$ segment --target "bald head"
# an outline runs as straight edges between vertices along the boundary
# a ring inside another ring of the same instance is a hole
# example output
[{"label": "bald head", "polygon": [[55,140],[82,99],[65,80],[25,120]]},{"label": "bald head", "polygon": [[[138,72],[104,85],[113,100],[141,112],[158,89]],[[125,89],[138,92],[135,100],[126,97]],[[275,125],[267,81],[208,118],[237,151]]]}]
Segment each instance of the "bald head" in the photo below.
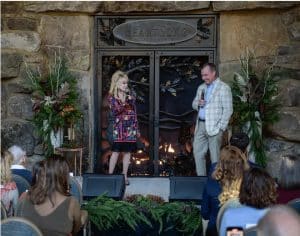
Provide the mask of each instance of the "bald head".
[{"label": "bald head", "polygon": [[266,215],[259,221],[258,226],[258,236],[293,236],[299,236],[300,228],[300,217],[295,211],[288,207],[283,205],[279,205],[270,209]]}]

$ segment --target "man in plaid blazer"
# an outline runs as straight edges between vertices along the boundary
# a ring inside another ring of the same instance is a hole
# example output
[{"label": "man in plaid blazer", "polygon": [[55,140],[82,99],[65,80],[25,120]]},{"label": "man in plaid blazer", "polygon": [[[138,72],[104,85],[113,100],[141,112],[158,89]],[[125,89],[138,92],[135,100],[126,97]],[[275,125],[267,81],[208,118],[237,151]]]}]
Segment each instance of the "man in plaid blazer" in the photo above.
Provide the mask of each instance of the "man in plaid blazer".
[{"label": "man in plaid blazer", "polygon": [[205,157],[209,147],[211,162],[217,162],[219,159],[221,142],[223,133],[226,129],[233,110],[232,101],[232,95],[230,87],[217,77],[216,66],[212,63],[207,63],[202,67],[201,74],[204,83],[199,86],[195,97],[192,104],[193,109],[197,110],[198,112],[194,136],[193,149],[196,166],[197,175],[206,175],[206,168]]}]

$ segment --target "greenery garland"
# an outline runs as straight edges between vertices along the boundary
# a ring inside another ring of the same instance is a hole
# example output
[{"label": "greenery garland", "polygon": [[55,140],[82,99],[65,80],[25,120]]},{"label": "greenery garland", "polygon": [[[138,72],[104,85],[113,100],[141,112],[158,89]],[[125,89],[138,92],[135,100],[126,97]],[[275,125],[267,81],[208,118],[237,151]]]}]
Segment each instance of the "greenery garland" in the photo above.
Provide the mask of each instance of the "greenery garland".
[{"label": "greenery garland", "polygon": [[269,125],[274,123],[279,120],[279,115],[278,115],[280,104],[277,98],[278,92],[278,88],[277,81],[273,78],[281,72],[276,71],[274,64],[263,69],[259,73],[257,63],[255,67],[253,62],[255,58],[253,54],[247,51],[246,56],[240,59],[241,67],[241,73],[234,73],[234,79],[231,86],[232,90],[234,112],[232,118],[232,125],[238,127],[241,131],[248,124],[249,124],[246,131],[250,137],[251,150],[255,155],[256,161],[259,165],[264,166],[266,165],[266,155],[263,143],[263,133],[259,132],[262,131]]},{"label": "greenery garland", "polygon": [[202,232],[202,218],[199,209],[192,203],[176,202],[168,203],[162,201],[155,196],[149,196],[145,197],[141,195],[134,195],[125,201],[116,201],[105,196],[106,195],[102,195],[88,202],[82,207],[88,211],[90,220],[95,224],[100,231],[105,231],[117,228],[128,227],[134,231],[136,231],[138,225],[145,224],[153,229],[154,225],[158,223],[158,234],[162,234],[166,233],[172,229],[176,230],[184,235],[194,235],[198,232]]},{"label": "greenery garland", "polygon": [[100,195],[99,197],[93,199],[86,204],[83,208],[88,211],[89,218],[97,227],[101,231],[106,231],[111,229],[117,226],[129,226],[134,232],[140,223],[144,223],[151,226],[150,221],[145,217],[143,213],[137,210],[132,203],[130,203],[123,201],[117,201],[110,198],[104,195]]},{"label": "greenery garland", "polygon": [[66,65],[66,60],[55,54],[54,63],[49,65],[49,70],[47,76],[42,76],[41,73],[30,70],[26,64],[27,80],[26,87],[32,91],[32,96],[34,116],[30,121],[33,123],[36,128],[38,134],[42,139],[45,151],[45,156],[47,157],[52,155],[54,151],[51,141],[51,132],[54,132],[68,124],[75,124],[83,116],[78,107],[78,94],[76,86],[77,82],[76,78],[70,73]]}]

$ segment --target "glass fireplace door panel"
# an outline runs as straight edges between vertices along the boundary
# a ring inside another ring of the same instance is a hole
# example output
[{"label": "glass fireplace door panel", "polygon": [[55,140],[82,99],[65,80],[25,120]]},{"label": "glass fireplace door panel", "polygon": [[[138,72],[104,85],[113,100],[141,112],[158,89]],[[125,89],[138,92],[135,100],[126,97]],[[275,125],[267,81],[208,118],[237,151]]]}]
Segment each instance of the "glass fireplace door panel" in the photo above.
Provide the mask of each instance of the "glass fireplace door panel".
[{"label": "glass fireplace door panel", "polygon": [[[132,153],[131,163],[128,174],[131,176],[153,175],[153,137],[153,127],[151,119],[153,118],[153,101],[150,100],[154,97],[151,95],[154,86],[153,83],[153,68],[153,53],[123,53],[126,55],[120,55],[120,53],[113,55],[109,52],[101,56],[101,91],[102,95],[101,120],[101,155],[102,166],[105,172],[108,172],[108,166],[111,153],[111,145],[108,141],[107,136],[107,128],[109,123],[108,119],[109,109],[107,98],[111,82],[112,75],[115,71],[120,70],[128,74],[129,80],[129,86],[131,93],[136,96],[136,104],[139,128],[141,136],[140,136],[138,144],[138,150],[136,153]],[[122,158],[119,156],[119,160],[114,173],[122,173]]]},{"label": "glass fireplace door panel", "polygon": [[192,148],[192,143],[194,128],[194,123],[196,118],[197,112],[192,109],[192,102],[196,94],[198,86],[202,83],[201,74],[201,66],[205,63],[212,60],[209,55],[202,54],[194,51],[195,52],[175,52],[171,53],[163,52],[156,54],[156,68],[160,68],[156,75],[160,79],[156,81],[156,91],[159,96],[155,96],[156,100],[155,104],[155,117],[158,124],[155,130],[155,144],[157,151],[157,155],[158,159],[156,160],[158,164],[155,170],[160,176],[168,176],[172,175],[183,176],[191,176],[196,174]]}]

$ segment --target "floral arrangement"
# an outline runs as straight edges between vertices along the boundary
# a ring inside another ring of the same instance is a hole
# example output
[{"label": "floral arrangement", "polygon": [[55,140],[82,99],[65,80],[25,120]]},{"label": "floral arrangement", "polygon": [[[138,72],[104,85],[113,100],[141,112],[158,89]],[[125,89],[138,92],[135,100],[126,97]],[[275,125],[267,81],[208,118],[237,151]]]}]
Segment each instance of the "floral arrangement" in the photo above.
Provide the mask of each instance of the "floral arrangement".
[{"label": "floral arrangement", "polygon": [[82,114],[77,106],[78,102],[78,93],[76,87],[77,82],[75,77],[71,75],[66,66],[66,60],[55,54],[54,62],[49,65],[49,70],[47,76],[42,76],[40,72],[34,72],[27,67],[27,86],[32,92],[32,98],[34,115],[32,120],[31,120],[37,129],[38,134],[42,137],[46,157],[51,155],[54,151],[53,144],[51,141],[51,137],[58,129],[63,128],[67,125],[73,125],[77,123],[82,116]]},{"label": "floral arrangement", "polygon": [[279,118],[278,112],[279,110],[280,104],[277,98],[278,90],[277,81],[274,79],[277,74],[283,73],[276,70],[275,63],[271,65],[267,66],[257,63],[254,54],[247,50],[246,55],[240,59],[241,67],[241,73],[234,73],[234,79],[232,85],[233,104],[234,112],[232,118],[231,124],[246,132],[249,136],[251,149],[249,151],[254,153],[256,162],[262,166],[266,166],[266,156],[263,144],[263,129],[269,125],[275,123]]}]

